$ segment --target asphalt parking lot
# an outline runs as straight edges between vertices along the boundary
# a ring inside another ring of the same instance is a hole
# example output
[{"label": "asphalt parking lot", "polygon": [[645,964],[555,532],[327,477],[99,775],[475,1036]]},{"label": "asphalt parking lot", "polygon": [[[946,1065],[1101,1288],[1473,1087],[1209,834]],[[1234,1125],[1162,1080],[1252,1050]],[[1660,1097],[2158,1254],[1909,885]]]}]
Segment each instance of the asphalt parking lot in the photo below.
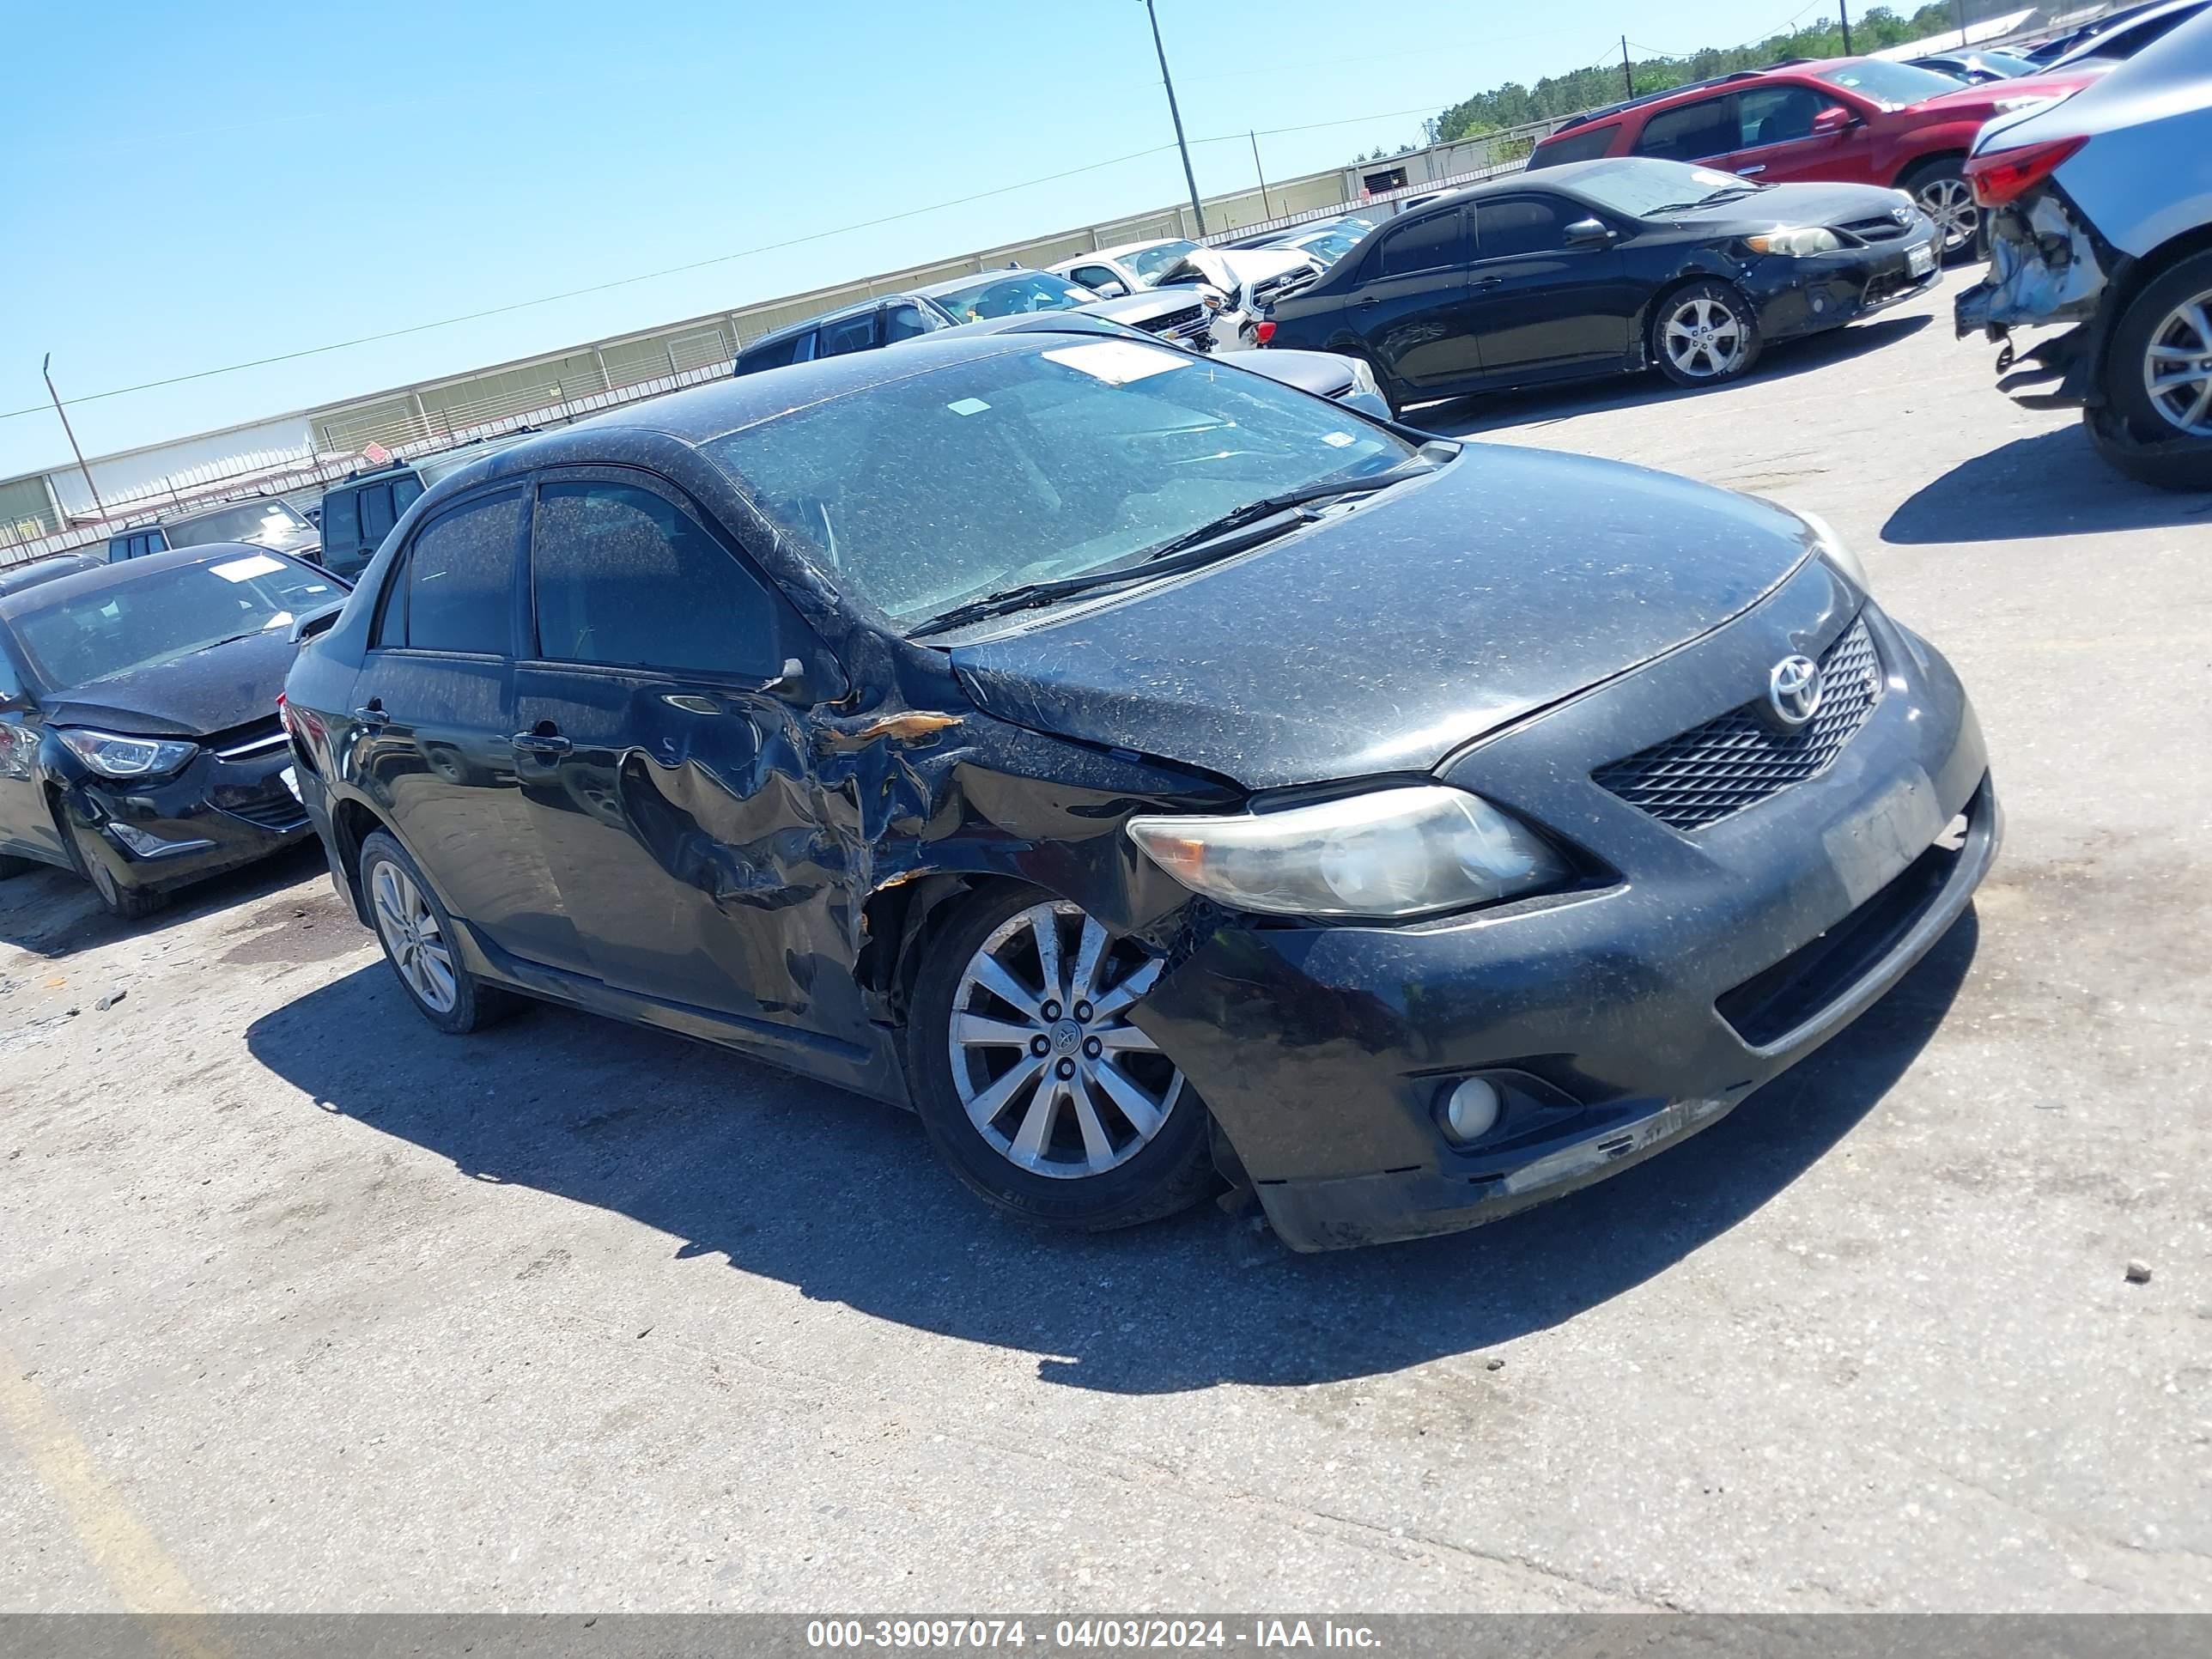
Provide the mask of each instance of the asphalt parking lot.
[{"label": "asphalt parking lot", "polygon": [[1858,547],[1886,605],[1948,652],[1977,698],[2009,822],[2006,852],[1970,916],[1858,1027],[1699,1139],[1564,1203],[1471,1235],[1357,1254],[1300,1258],[1214,1209],[1116,1237],[1042,1237],[988,1215],[941,1170],[911,1118],[672,1037],[543,1009],[469,1040],[428,1030],[306,849],[134,927],[52,872],[0,886],[0,1602],[10,1609],[2212,1609],[2212,753],[2202,723],[2212,654],[2212,497],[2155,495],[2105,472],[2069,416],[2021,411],[1991,389],[1990,350],[1950,339],[1948,290],[1844,333],[1776,350],[1744,384],[1672,395],[1654,380],[1428,410],[1437,429],[1641,461],[1820,513]]}]

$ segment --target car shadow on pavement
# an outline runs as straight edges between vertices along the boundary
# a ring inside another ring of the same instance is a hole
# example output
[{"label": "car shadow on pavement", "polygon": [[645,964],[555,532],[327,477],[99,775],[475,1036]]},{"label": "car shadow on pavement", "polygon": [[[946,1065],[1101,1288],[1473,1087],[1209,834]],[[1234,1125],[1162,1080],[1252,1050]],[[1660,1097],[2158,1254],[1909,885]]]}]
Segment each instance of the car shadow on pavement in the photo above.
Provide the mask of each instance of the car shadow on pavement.
[{"label": "car shadow on pavement", "polygon": [[1771,346],[1745,378],[1710,387],[1679,387],[1656,371],[1468,398],[1409,409],[1407,423],[1445,437],[1471,438],[1504,428],[1532,427],[1610,410],[1684,399],[1728,396],[1760,384],[1814,371],[1875,351],[1918,332],[1931,321],[1926,313],[1885,318]]},{"label": "car shadow on pavement", "polygon": [[2176,493],[2132,482],[2110,469],[2096,453],[2083,427],[2078,422],[2010,442],[1962,463],[1917,491],[1893,513],[1880,535],[1893,544],[1970,543],[2212,523],[2212,492]]},{"label": "car shadow on pavement", "polygon": [[180,890],[167,907],[139,921],[125,921],[107,913],[88,884],[72,872],[42,866],[0,884],[0,943],[52,961],[125,938],[152,938],[182,921],[262,898],[327,869],[319,843],[311,836],[265,859]]},{"label": "car shadow on pavement", "polygon": [[732,1267],[902,1325],[1037,1355],[1041,1379],[1099,1391],[1149,1395],[1237,1382],[1270,1387],[1342,1381],[1496,1348],[1628,1292],[1731,1228],[1790,1186],[1882,1099],[1940,1024],[1975,956],[1978,925],[1971,910],[1914,971],[1843,1036],[1685,1145],[1566,1200],[1468,1234],[1328,1255],[1293,1256],[1255,1224],[1208,1206],[1167,1223],[1109,1236],[1073,1236],[1037,1231],[986,1212],[936,1160],[915,1118],[695,1042],[546,1007],[470,1040],[443,1039],[422,1025],[383,963],[359,970],[262,1018],[246,1033],[252,1054],[322,1106],[450,1159],[456,1180],[526,1186],[616,1212],[681,1240],[678,1258],[723,1253]]}]

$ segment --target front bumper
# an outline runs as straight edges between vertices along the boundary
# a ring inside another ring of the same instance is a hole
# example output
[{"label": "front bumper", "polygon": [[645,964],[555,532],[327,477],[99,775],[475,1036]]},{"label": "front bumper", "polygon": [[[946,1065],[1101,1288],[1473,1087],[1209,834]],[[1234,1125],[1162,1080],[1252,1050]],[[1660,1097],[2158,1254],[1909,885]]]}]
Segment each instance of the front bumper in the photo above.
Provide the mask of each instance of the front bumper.
[{"label": "front bumper", "polygon": [[[307,811],[283,782],[283,772],[293,763],[290,747],[280,732],[275,738],[219,754],[204,750],[179,774],[155,782],[119,781],[85,776],[62,791],[63,809],[80,825],[94,832],[85,839],[84,856],[99,858],[119,886],[147,891],[164,891],[247,864],[303,839],[312,832]],[[139,850],[151,841],[167,848],[149,854]]]},{"label": "front bumper", "polygon": [[[1905,301],[1937,285],[1942,276],[1941,240],[1923,215],[1911,230],[1896,240],[1805,258],[1767,256],[1753,260],[1743,274],[1741,283],[1757,307],[1762,338],[1771,343],[1839,326]],[[1923,269],[1916,271],[1914,249],[1926,249]]]},{"label": "front bumper", "polygon": [[[1844,625],[1807,589],[1845,590],[1818,567],[1712,639],[1476,748],[1443,775],[1594,850],[1622,872],[1573,891],[1437,922],[1401,926],[1279,927],[1237,919],[1219,923],[1164,975],[1135,1017],[1206,1098],[1280,1237],[1299,1250],[1333,1248],[1461,1230],[1557,1196],[1623,1169],[1710,1123],[1847,1025],[1901,977],[1962,912],[1996,853],[2001,823],[1982,738],[1963,692],[1940,655],[1868,606],[1887,681],[1882,700],[1826,771],[1693,835],[1677,834],[1595,784],[1591,769],[1681,731],[1684,706],[1723,713],[1784,648],[1815,647]],[[1475,1073],[1498,1081],[1509,1103],[1498,1128],[1469,1148],[1449,1143],[1433,1116],[1443,1094]],[[1934,845],[1960,812],[1968,824],[1957,847]]]}]

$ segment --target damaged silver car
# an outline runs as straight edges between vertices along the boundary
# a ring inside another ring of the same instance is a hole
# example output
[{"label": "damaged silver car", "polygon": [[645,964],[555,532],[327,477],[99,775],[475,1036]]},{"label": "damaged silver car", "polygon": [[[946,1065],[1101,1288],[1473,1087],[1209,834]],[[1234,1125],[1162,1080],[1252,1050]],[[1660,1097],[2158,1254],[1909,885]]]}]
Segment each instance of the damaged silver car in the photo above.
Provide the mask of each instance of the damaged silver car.
[{"label": "damaged silver car", "polygon": [[[2096,448],[2120,472],[2172,490],[2212,489],[2212,12],[2205,12],[2072,98],[1994,122],[1984,129],[1965,169],[1985,211],[1991,262],[1984,280],[1955,300],[1956,331],[2008,342],[1998,361],[2002,388],[2032,407],[2080,407]],[[2018,352],[2008,337],[2014,328],[2069,325],[2068,330]]]}]

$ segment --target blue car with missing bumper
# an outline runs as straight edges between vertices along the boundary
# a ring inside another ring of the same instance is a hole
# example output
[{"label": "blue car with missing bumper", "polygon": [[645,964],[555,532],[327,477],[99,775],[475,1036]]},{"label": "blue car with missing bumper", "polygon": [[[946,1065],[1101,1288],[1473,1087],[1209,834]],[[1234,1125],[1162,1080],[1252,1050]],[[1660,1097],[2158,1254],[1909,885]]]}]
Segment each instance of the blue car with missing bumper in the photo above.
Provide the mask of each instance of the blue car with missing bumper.
[{"label": "blue car with missing bumper", "polygon": [[690,1034],[915,1109],[962,1181],[1028,1219],[1097,1230],[1169,1213],[1224,1181],[1250,1187],[1285,1242],[1308,1250],[1419,1236],[1480,1223],[1619,1170],[1706,1124],[1850,1024],[1958,918],[1997,850],[1999,813],[1972,709],[1944,659],[1875,604],[1858,562],[1826,526],[1767,502],[1587,458],[1430,439],[1225,363],[1127,339],[1015,332],[951,337],[753,375],[531,440],[452,476],[416,504],[288,681],[288,721],[302,793],[339,884],[432,1026],[468,1032],[526,996]]}]

